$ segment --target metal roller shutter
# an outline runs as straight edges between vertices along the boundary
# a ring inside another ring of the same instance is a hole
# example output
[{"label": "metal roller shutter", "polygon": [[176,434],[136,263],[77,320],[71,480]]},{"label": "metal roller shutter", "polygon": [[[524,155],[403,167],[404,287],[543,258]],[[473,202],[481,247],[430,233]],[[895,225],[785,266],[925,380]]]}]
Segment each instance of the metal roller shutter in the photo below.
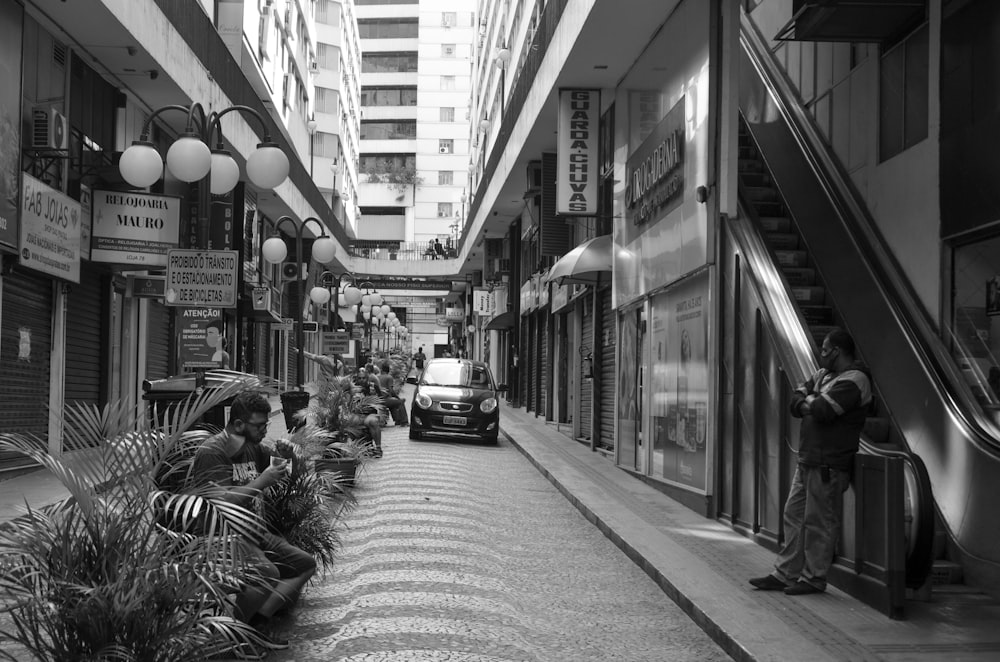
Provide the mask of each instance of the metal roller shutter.
[{"label": "metal roller shutter", "polygon": [[549,385],[550,368],[549,333],[548,327],[551,316],[544,312],[539,314],[538,337],[539,355],[538,398],[537,403],[538,405],[537,412],[543,415],[548,411]]},{"label": "metal roller shutter", "polygon": [[150,300],[148,310],[147,365],[147,379],[161,379],[170,376],[170,353],[172,345],[171,340],[174,336],[173,316],[169,307],[157,300]]},{"label": "metal roller shutter", "polygon": [[64,396],[66,405],[83,404],[98,406],[103,404],[102,379],[103,375],[103,341],[108,335],[104,330],[103,322],[105,309],[104,285],[106,281],[103,273],[90,263],[84,262],[81,266],[80,283],[72,285],[67,303],[66,358],[64,385]]},{"label": "metal roller shutter", "polygon": [[[43,438],[47,437],[50,373],[51,333],[51,319],[53,306],[52,281],[48,278],[34,275],[26,270],[17,270],[2,279],[2,317],[0,323],[0,415],[5,432],[33,433]],[[0,453],[0,468],[5,469],[32,464],[19,455]]]},{"label": "metal roller shutter", "polygon": [[614,449],[615,419],[615,406],[617,394],[616,383],[616,368],[615,361],[616,351],[617,323],[612,305],[611,289],[607,288],[600,293],[600,297],[602,321],[602,341],[599,349],[601,362],[600,375],[600,392],[599,396],[601,416],[598,446],[603,448]]},{"label": "metal roller shutter", "polygon": [[[592,430],[593,384],[591,379],[583,378],[582,363],[579,353],[576,359],[577,370],[580,380],[579,421],[580,439],[590,440],[592,436]],[[594,349],[593,341],[594,321],[590,295],[583,295],[581,307],[581,347],[589,351]]]}]

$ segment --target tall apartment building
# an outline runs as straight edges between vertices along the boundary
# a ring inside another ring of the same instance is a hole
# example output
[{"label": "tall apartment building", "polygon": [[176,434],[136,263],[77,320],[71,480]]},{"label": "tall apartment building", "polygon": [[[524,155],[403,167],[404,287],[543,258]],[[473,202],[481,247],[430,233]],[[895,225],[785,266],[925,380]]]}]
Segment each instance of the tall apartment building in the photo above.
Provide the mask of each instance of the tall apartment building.
[{"label": "tall apartment building", "polygon": [[358,196],[359,124],[361,115],[360,96],[361,52],[353,0],[316,0],[315,9],[316,53],[310,67],[314,92],[313,113],[308,124],[311,136],[309,160],[310,172],[318,187],[344,224],[349,234],[356,234],[359,217]]},{"label": "tall apartment building", "polygon": [[362,55],[360,190],[361,219],[357,235],[369,245],[398,246],[403,242],[422,244],[441,238],[443,245],[454,243],[464,224],[470,136],[471,62],[474,31],[474,3],[470,0],[356,0]]}]

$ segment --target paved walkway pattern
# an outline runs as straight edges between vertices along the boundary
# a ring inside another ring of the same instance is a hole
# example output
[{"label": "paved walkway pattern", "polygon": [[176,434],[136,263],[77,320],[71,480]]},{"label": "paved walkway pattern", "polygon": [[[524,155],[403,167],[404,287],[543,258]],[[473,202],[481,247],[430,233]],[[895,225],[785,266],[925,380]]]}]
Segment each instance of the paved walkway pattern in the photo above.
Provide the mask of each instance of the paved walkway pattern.
[{"label": "paved walkway pattern", "polygon": [[719,660],[730,659],[649,578],[589,522],[506,441],[495,447],[463,443],[407,440],[405,429],[390,427],[383,431],[384,458],[369,463],[359,481],[359,507],[345,520],[344,549],[333,573],[308,589],[285,626],[292,642],[290,650],[270,655],[268,660],[410,661],[606,661]]}]

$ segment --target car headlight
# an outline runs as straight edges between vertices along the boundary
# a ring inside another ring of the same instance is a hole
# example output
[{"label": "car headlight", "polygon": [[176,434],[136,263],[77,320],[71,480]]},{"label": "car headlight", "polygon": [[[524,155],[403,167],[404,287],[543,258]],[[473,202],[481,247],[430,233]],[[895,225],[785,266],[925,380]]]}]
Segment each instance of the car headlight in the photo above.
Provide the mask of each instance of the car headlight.
[{"label": "car headlight", "polygon": [[417,393],[414,399],[415,404],[420,407],[424,409],[429,409],[432,404],[432,399],[427,395],[423,393]]},{"label": "car headlight", "polygon": [[498,402],[496,398],[492,397],[483,400],[480,404],[480,408],[482,412],[488,414],[494,411],[498,407]]}]

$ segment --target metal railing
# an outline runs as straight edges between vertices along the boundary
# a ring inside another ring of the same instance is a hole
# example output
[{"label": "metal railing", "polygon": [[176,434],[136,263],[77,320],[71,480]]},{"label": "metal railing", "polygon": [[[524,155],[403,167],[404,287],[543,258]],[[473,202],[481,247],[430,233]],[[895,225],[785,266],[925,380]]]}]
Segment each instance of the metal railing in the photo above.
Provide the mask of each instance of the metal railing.
[{"label": "metal railing", "polygon": [[441,252],[436,251],[433,246],[427,242],[388,242],[384,240],[354,240],[348,247],[348,252],[351,256],[370,259],[415,261],[457,258],[457,252],[454,246],[450,244],[442,244]]}]

